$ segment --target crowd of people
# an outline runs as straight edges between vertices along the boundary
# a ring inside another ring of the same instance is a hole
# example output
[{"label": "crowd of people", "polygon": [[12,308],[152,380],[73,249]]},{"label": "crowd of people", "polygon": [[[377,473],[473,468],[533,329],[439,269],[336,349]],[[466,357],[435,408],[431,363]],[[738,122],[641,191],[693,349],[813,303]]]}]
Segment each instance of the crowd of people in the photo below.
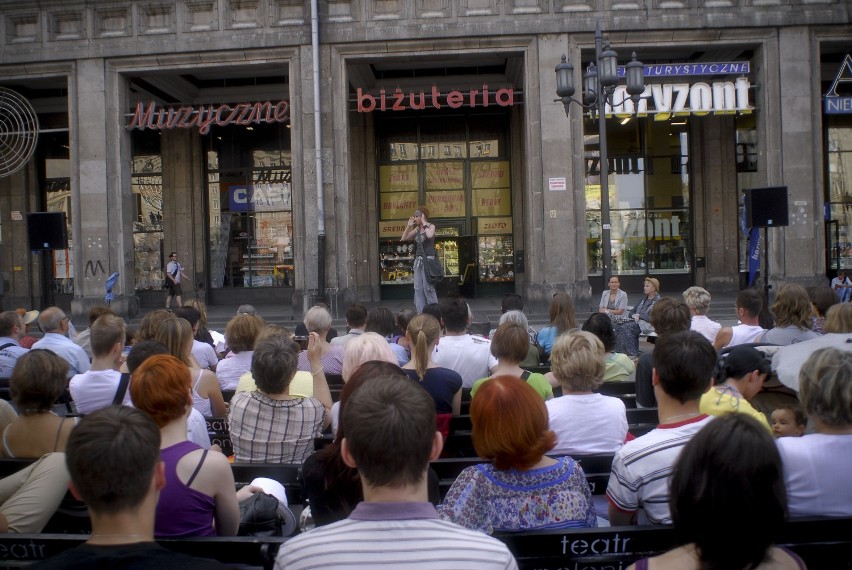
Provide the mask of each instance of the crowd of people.
[{"label": "crowd of people", "polygon": [[[277,564],[282,568],[406,563],[415,560],[452,560],[465,551],[476,568],[513,568],[515,562],[503,544],[485,535],[503,531],[643,524],[675,525],[685,543],[669,553],[637,563],[636,568],[726,567],[737,568],[797,568],[797,556],[772,544],[787,516],[852,516],[852,490],[844,478],[852,467],[852,311],[832,289],[785,284],[769,308],[755,289],[743,290],[736,298],[737,325],[724,327],[707,317],[711,296],[704,288],[691,287],[676,297],[661,296],[659,280],[647,277],[639,302],[632,307],[616,276],[610,279],[597,310],[578,323],[572,298],[563,291],[552,296],[548,325],[538,331],[529,326],[520,295],[505,295],[499,325],[486,336],[471,334],[472,313],[466,300],[454,295],[423,306],[419,313],[353,304],[346,311],[347,330],[340,335],[326,306],[311,307],[295,331],[266,323],[252,306],[240,307],[216,343],[201,302],[146,313],[135,332],[107,307],[92,308],[88,329],[73,336],[69,319],[59,307],[46,307],[34,319],[43,333],[28,349],[21,346],[32,311],[0,312],[0,370],[7,371],[11,404],[0,399],[0,456],[37,459],[30,467],[0,482],[0,531],[40,532],[69,489],[89,507],[93,532],[89,543],[44,565],[71,568],[81,561],[121,564],[124,559],[159,560],[164,554],[150,543],[157,537],[230,536],[240,529],[239,503],[264,490],[251,484],[237,490],[229,461],[209,439],[204,418],[227,417],[235,462],[301,464],[304,494],[316,527],[282,545]],[[463,394],[469,394],[473,447],[483,462],[462,471],[443,499],[430,462],[441,456],[453,416],[461,414]],[[657,409],[658,427],[638,437],[630,433],[624,400],[597,392],[604,382],[634,381],[637,405]],[[604,509],[594,503],[579,456],[610,453],[613,458]],[[731,527],[734,544],[721,545],[701,530],[707,524]],[[335,402],[326,375],[340,375],[345,385]],[[315,453],[315,440],[328,433],[332,443]],[[652,350],[639,351],[641,336],[654,339]],[[729,504],[749,515],[730,520]],[[424,216],[410,223],[428,231]]]}]

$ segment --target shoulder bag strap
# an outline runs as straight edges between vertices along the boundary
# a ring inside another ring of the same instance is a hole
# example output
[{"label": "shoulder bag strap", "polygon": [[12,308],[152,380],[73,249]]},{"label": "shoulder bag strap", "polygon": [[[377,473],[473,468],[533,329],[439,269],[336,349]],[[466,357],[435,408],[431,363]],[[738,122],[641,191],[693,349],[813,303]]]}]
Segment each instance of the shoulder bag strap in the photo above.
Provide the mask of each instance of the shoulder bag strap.
[{"label": "shoulder bag strap", "polygon": [[112,403],[114,405],[119,405],[123,402],[128,386],[130,378],[130,373],[122,373],[118,387]]},{"label": "shoulder bag strap", "polygon": [[523,370],[521,377],[524,381],[528,380],[532,373],[528,370]]}]

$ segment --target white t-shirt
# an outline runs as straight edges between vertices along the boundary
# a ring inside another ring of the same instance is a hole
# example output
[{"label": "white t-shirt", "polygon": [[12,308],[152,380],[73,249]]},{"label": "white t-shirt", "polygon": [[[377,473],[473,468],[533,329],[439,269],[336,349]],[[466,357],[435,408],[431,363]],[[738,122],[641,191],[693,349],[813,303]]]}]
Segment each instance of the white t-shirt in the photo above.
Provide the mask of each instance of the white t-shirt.
[{"label": "white t-shirt", "polygon": [[669,479],[675,463],[683,447],[697,432],[715,418],[703,415],[683,422],[661,425],[647,434],[624,444],[615,455],[606,493],[610,503],[620,510],[631,513],[643,508],[650,524],[672,524],[669,506]]},{"label": "white t-shirt", "polygon": [[[118,389],[121,375],[118,370],[109,370],[89,371],[73,376],[69,384],[70,393],[80,414],[88,414],[111,405]],[[129,386],[122,402],[125,406],[131,404]]]},{"label": "white t-shirt", "polygon": [[210,344],[193,339],[192,355],[196,358],[201,368],[208,369],[212,366],[217,365],[219,360],[214,349]]},{"label": "white t-shirt", "polygon": [[470,389],[478,379],[490,376],[492,370],[497,364],[497,359],[490,353],[490,341],[480,337],[465,334],[457,336],[447,336],[441,337],[433,355],[433,362],[439,366],[455,370],[463,379],[463,388]]},{"label": "white t-shirt", "polygon": [[205,449],[210,449],[211,445],[209,434],[207,430],[207,424],[205,419],[199,411],[193,408],[187,420],[187,436],[190,441]]},{"label": "white t-shirt", "polygon": [[216,375],[222,390],[236,390],[240,377],[251,369],[251,362],[253,351],[245,351],[238,353],[234,353],[229,357],[222,360],[217,364]]},{"label": "white t-shirt", "polygon": [[816,433],[798,437],[780,437],[776,442],[782,461],[788,497],[788,508],[790,517],[815,516],[852,516],[852,487],[848,478],[852,472],[852,435],[833,435]]},{"label": "white t-shirt", "polygon": [[557,434],[557,446],[549,453],[556,454],[581,455],[613,453],[622,447],[628,430],[625,406],[621,399],[597,394],[569,395],[545,401],[549,417],[549,428]]}]

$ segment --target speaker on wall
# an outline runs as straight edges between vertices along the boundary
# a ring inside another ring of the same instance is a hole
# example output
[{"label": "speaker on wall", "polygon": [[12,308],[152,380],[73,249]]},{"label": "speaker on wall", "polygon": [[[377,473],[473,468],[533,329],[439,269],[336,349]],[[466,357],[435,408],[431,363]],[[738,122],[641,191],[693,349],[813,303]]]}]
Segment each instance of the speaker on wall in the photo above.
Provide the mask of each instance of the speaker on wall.
[{"label": "speaker on wall", "polygon": [[746,226],[751,228],[760,227],[777,227],[789,225],[788,195],[786,185],[776,187],[744,189],[744,199]]},{"label": "speaker on wall", "polygon": [[28,230],[28,238],[30,250],[44,250],[67,249],[68,245],[66,225],[66,216],[65,212],[36,212],[27,214]]}]

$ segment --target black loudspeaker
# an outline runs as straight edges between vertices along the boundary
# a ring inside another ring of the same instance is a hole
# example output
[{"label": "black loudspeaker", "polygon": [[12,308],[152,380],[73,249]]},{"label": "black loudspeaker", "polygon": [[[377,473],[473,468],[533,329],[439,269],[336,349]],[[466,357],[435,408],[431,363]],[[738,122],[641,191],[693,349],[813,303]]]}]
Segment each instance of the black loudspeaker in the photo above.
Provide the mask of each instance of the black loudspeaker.
[{"label": "black loudspeaker", "polygon": [[746,226],[750,228],[763,227],[780,227],[789,225],[788,195],[786,185],[777,187],[744,189],[744,199]]},{"label": "black loudspeaker", "polygon": [[36,212],[27,214],[28,230],[28,238],[30,250],[45,250],[68,249],[68,243],[66,225],[66,216],[65,212]]}]

